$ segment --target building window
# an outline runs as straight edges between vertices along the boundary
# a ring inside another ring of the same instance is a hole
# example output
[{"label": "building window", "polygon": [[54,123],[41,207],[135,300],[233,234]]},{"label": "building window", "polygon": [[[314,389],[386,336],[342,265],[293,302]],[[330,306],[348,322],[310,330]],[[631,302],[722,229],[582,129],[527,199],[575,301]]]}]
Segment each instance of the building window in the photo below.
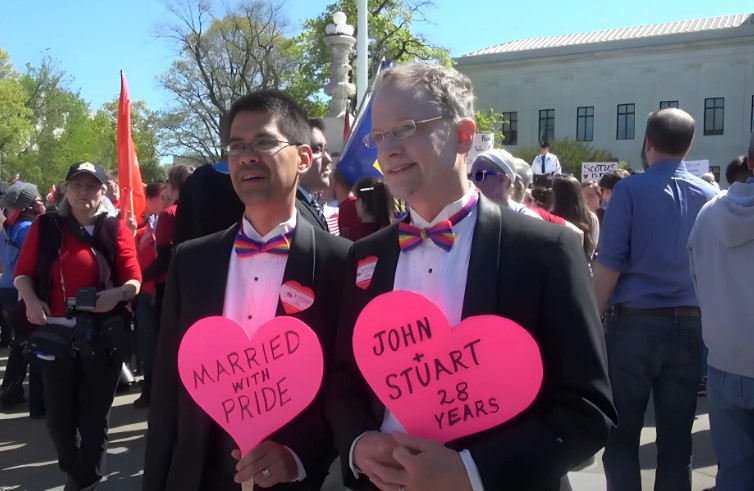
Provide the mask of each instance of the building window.
[{"label": "building window", "polygon": [[502,115],[505,120],[502,125],[502,131],[504,138],[504,144],[509,145],[517,145],[517,112],[503,112]]},{"label": "building window", "polygon": [[588,107],[577,107],[577,132],[576,139],[579,141],[593,141],[594,115],[594,109],[593,105]]},{"label": "building window", "polygon": [[617,127],[616,138],[619,140],[634,140],[635,124],[635,104],[622,104],[617,106]]},{"label": "building window", "polygon": [[679,104],[677,100],[675,101],[660,101],[659,109],[662,110],[662,109],[671,108],[679,108]]},{"label": "building window", "polygon": [[554,140],[555,115],[555,110],[553,109],[539,110],[539,141],[550,141]]},{"label": "building window", "polygon": [[723,135],[724,131],[724,98],[706,98],[705,101],[704,124],[704,135]]}]

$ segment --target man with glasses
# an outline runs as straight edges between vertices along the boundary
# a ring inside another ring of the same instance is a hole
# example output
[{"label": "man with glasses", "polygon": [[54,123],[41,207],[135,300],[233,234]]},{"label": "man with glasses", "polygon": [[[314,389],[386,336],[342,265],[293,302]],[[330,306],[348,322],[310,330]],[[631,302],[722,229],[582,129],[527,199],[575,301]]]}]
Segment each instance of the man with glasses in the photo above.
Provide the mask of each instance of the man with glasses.
[{"label": "man with glasses", "polygon": [[227,149],[230,178],[236,193],[245,206],[237,225],[225,231],[178,245],[168,277],[156,360],[145,457],[144,490],[175,491],[187,489],[238,491],[240,483],[253,479],[256,487],[291,490],[315,490],[321,487],[335,454],[319,395],[306,410],[247,454],[242,456],[231,438],[195,404],[179,380],[177,354],[183,334],[198,320],[212,316],[223,316],[241,325],[250,337],[263,324],[286,313],[280,297],[285,285],[294,285],[315,297],[302,310],[291,315],[307,324],[319,337],[328,366],[334,329],[334,312],[341,298],[341,280],[349,243],[309,224],[296,209],[296,192],[300,178],[312,164],[311,133],[305,112],[288,96],[276,91],[256,91],[236,101],[229,112],[230,136]]},{"label": "man with glasses", "polygon": [[511,198],[511,190],[517,176],[512,167],[513,156],[507,151],[500,149],[492,149],[481,153],[473,162],[468,177],[486,197],[498,204],[505,206],[518,213],[538,219],[542,219],[540,215],[522,204],[515,201]]},{"label": "man with glasses", "polygon": [[[472,82],[456,70],[426,63],[400,64],[381,72],[374,84],[372,115],[373,132],[364,139],[367,146],[375,146],[386,184],[395,197],[409,203],[409,217],[355,243],[350,250],[335,351],[336,363],[329,378],[327,414],[343,464],[344,484],[350,488],[399,491],[560,490],[561,476],[596,452],[604,443],[616,416],[611,403],[601,324],[589,282],[587,263],[577,236],[569,230],[523,216],[482,197],[467,177],[466,156],[473,143],[475,131]],[[496,315],[512,319],[530,332],[540,345],[545,369],[543,386],[533,405],[513,420],[483,432],[443,444],[403,434],[406,429],[382,403],[361,376],[353,358],[352,331],[363,308],[378,295],[397,290],[412,291],[426,296],[440,308],[453,326],[469,316]],[[378,259],[369,284],[355,282],[360,263],[373,257]]]},{"label": "man with glasses", "polygon": [[325,124],[321,118],[313,118],[308,120],[311,130],[312,164],[308,171],[301,176],[296,196],[299,211],[306,220],[325,231],[329,230],[328,225],[318,198],[321,194],[327,191],[330,183],[330,176],[332,159],[328,151],[327,144],[324,134]]}]

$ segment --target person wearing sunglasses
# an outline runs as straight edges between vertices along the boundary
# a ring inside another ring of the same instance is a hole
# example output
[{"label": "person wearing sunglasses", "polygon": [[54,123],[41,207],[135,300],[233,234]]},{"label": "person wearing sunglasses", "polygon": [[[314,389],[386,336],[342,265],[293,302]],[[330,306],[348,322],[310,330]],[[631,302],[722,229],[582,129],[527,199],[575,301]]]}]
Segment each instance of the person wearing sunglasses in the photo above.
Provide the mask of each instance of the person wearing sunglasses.
[{"label": "person wearing sunglasses", "polygon": [[511,198],[512,187],[517,177],[512,165],[513,156],[507,151],[500,149],[490,149],[477,156],[471,166],[471,170],[468,176],[469,180],[477,186],[484,196],[497,203],[507,207],[518,213],[538,219],[542,218],[537,213]]}]

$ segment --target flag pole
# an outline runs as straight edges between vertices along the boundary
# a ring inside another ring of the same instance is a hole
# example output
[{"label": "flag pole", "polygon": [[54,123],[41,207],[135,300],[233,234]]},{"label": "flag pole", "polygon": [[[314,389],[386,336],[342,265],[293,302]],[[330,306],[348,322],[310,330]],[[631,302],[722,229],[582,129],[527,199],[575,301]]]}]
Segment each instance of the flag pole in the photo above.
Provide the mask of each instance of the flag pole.
[{"label": "flag pole", "polygon": [[358,0],[357,31],[357,75],[356,79],[357,85],[357,106],[361,106],[367,91],[368,83],[368,67],[369,63],[368,56],[368,45],[367,6],[367,0]]}]

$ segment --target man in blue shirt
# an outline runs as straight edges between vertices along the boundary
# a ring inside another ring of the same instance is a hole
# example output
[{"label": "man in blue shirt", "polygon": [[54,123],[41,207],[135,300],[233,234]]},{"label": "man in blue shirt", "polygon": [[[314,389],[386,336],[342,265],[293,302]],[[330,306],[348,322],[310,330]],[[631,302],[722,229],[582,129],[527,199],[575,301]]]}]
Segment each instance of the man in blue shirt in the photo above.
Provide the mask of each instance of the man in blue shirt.
[{"label": "man in blue shirt", "polygon": [[655,489],[666,491],[691,491],[691,430],[696,410],[696,393],[701,373],[702,348],[701,315],[690,273],[686,243],[699,210],[718,193],[712,186],[689,173],[683,160],[689,149],[694,135],[695,123],[690,115],[680,109],[665,109],[648,115],[643,152],[645,172],[627,177],[616,184],[603,223],[600,241],[600,254],[595,268],[594,281],[599,308],[603,313],[610,307],[606,320],[606,339],[610,377],[620,425],[610,433],[603,460],[610,491],[640,491],[641,483],[638,449],[641,430],[650,392],[654,400],[658,450]]}]

